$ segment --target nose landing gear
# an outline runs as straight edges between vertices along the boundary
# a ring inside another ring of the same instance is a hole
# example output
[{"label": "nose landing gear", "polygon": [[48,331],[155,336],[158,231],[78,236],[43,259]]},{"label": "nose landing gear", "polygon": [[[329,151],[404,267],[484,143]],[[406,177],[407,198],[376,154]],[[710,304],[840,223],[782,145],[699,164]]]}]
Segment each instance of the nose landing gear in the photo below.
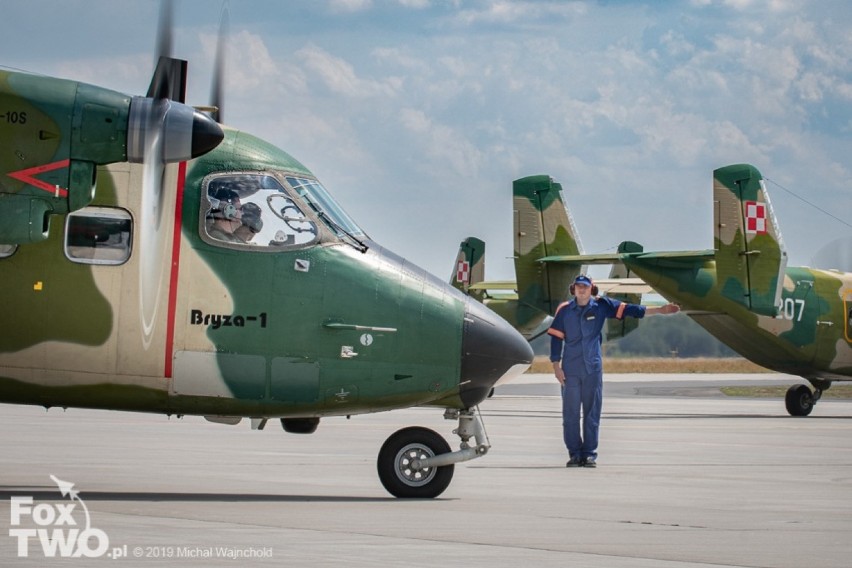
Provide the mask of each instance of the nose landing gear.
[{"label": "nose landing gear", "polygon": [[[461,439],[460,450],[452,453],[448,444],[440,435],[429,429],[421,427],[410,427],[399,430],[389,437],[380,450],[377,462],[378,475],[385,489],[394,496],[401,498],[434,498],[441,494],[448,486],[454,474],[454,464],[484,456],[490,447],[480,417],[471,410],[458,410],[448,409],[445,413],[445,419],[459,419],[459,427],[454,431]],[[476,438],[476,446],[472,447],[468,443],[471,437]]]}]

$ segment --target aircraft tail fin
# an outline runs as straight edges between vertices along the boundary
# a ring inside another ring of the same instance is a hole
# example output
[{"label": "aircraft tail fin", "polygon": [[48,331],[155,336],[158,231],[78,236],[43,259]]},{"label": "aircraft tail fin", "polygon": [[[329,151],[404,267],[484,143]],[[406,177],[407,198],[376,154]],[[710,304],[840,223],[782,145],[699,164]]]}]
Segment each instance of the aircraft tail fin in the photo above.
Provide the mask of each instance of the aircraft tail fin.
[{"label": "aircraft tail fin", "polygon": [[574,223],[563,201],[561,185],[546,175],[535,175],[513,181],[514,245],[515,269],[519,302],[527,307],[552,315],[560,303],[567,297],[569,285],[583,267],[578,263],[565,263],[555,264],[538,262],[542,257],[580,254],[582,249]]},{"label": "aircraft tail fin", "polygon": [[466,294],[470,293],[470,287],[483,281],[484,279],[484,265],[485,243],[481,240],[475,237],[469,237],[460,243],[459,249],[454,266],[454,271],[451,277],[450,281],[453,286]]},{"label": "aircraft tail fin", "polygon": [[717,281],[723,296],[744,306],[754,313],[771,316],[776,315],[781,293],[787,260],[787,255],[763,179],[759,171],[749,164],[736,164],[714,170],[714,241]]}]

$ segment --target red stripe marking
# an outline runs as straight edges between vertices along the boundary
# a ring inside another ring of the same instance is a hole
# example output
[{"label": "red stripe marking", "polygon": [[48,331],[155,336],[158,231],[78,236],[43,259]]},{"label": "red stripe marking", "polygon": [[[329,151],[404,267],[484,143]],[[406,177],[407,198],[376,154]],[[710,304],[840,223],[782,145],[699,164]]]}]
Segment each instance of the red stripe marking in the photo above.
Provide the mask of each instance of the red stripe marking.
[{"label": "red stripe marking", "polygon": [[8,176],[45,191],[65,198],[69,194],[67,189],[51,185],[32,176],[46,172],[68,167],[70,164],[70,158],[56,162],[37,166],[25,169],[7,173]]},{"label": "red stripe marking", "polygon": [[554,317],[558,314],[561,309],[569,304],[571,302],[562,302],[557,308],[554,314]]},{"label": "red stripe marking", "polygon": [[622,319],[623,315],[626,305],[622,303],[617,307],[616,319]]},{"label": "red stripe marking", "polygon": [[547,334],[551,335],[560,339],[564,340],[565,336],[564,332],[551,328],[547,330]]},{"label": "red stripe marking", "polygon": [[178,166],[177,191],[175,205],[173,236],[169,290],[165,352],[164,376],[172,379],[173,365],[174,335],[180,255],[182,216],[182,206],[186,172],[186,162],[180,162]]}]

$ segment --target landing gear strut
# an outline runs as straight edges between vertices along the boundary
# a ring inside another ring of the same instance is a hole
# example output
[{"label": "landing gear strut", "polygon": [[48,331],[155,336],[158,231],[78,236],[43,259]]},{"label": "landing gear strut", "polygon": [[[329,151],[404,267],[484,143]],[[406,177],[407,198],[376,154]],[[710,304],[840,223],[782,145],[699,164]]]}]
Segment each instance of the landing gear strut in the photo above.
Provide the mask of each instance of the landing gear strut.
[{"label": "landing gear strut", "polygon": [[785,403],[788,413],[792,416],[806,416],[810,414],[814,406],[822,396],[823,391],[830,387],[830,382],[820,383],[814,383],[815,388],[813,392],[807,385],[800,384],[791,386],[788,390],[785,396]]},{"label": "landing gear strut", "polygon": [[[399,430],[389,437],[383,445],[379,453],[377,463],[378,475],[385,489],[394,496],[401,498],[433,498],[439,496],[448,486],[454,474],[454,464],[483,456],[490,447],[480,417],[471,410],[458,410],[448,409],[445,413],[446,419],[458,419],[459,427],[454,431],[461,439],[460,450],[452,453],[448,444],[440,435],[430,429],[419,427],[410,427]],[[471,437],[476,438],[476,446],[472,447],[468,443]]]}]

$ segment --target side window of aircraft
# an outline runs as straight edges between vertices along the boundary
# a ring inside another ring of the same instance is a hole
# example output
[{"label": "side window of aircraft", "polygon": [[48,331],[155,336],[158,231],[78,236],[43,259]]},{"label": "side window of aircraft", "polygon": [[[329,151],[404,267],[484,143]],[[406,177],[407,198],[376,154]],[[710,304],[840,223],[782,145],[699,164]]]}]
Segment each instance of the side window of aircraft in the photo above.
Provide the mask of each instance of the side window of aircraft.
[{"label": "side window of aircraft", "polygon": [[266,250],[274,250],[278,247],[305,246],[318,240],[318,229],[315,223],[307,217],[294,199],[272,175],[252,174],[229,174],[213,176],[205,182],[206,199],[202,199],[202,238],[215,245],[261,247]]},{"label": "side window of aircraft", "polygon": [[68,215],[65,228],[65,254],[71,261],[84,264],[117,265],[125,263],[130,257],[132,245],[132,219],[129,212],[123,209],[110,207],[86,207]]},{"label": "side window of aircraft", "polygon": [[0,259],[6,258],[12,256],[17,250],[17,245],[13,244],[0,244]]}]

